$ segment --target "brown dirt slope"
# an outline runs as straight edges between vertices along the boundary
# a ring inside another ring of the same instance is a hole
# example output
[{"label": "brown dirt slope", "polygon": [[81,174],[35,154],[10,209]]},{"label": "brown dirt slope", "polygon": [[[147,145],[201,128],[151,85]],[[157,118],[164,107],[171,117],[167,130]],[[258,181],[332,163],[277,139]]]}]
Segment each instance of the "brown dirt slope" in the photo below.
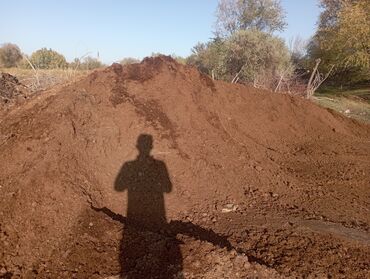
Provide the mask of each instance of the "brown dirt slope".
[{"label": "brown dirt slope", "polygon": [[[125,66],[115,64],[67,87],[37,94],[25,103],[5,113],[0,122],[0,278],[118,278],[119,274],[128,278],[262,278],[298,277],[365,278],[369,273],[370,127],[321,108],[306,100],[279,94],[273,94],[248,87],[213,81],[193,68],[177,64],[171,57],[145,58],[142,63]],[[156,228],[147,230],[137,225],[136,218]]]}]

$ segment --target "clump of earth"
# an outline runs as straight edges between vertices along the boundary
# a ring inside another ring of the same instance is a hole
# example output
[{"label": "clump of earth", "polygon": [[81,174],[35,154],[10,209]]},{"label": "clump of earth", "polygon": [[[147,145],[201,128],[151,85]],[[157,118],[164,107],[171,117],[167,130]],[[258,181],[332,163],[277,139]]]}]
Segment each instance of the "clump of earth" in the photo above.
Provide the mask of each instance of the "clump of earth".
[{"label": "clump of earth", "polygon": [[0,101],[3,105],[7,104],[8,105],[15,102],[21,102],[25,99],[30,95],[30,93],[27,87],[20,83],[18,79],[14,76],[11,75],[7,73],[0,73]]}]

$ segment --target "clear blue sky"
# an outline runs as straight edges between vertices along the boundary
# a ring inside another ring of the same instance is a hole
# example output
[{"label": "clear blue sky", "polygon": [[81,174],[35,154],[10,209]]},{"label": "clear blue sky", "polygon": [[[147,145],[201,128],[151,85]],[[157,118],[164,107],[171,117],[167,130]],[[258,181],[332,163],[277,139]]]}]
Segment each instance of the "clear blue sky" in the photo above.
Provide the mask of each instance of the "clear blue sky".
[{"label": "clear blue sky", "polygon": [[[199,42],[204,42],[211,38],[218,0],[89,0],[0,0],[0,44],[7,42],[16,43],[25,53],[29,54],[42,47],[52,48],[65,55],[68,60],[81,56],[89,51],[95,57],[98,51],[102,61],[108,63],[116,61],[128,56],[142,58],[155,52],[185,56],[190,55],[192,46]],[[287,15],[288,29],[279,35],[287,40],[293,36],[299,35],[303,38],[308,38],[314,33],[319,12],[318,0],[281,0]]]}]

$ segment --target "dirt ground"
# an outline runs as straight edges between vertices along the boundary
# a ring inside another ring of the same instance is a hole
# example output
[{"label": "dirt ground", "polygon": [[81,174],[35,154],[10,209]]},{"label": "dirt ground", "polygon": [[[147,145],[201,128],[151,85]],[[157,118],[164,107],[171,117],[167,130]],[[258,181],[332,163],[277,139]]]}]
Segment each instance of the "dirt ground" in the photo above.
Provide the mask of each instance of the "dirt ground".
[{"label": "dirt ground", "polygon": [[0,278],[295,278],[368,278],[370,270],[370,126],[345,117],[300,98],[212,80],[191,67],[180,65],[168,57],[145,58],[142,63],[123,66],[116,64],[95,72],[75,83],[34,94],[27,101],[0,113]]}]

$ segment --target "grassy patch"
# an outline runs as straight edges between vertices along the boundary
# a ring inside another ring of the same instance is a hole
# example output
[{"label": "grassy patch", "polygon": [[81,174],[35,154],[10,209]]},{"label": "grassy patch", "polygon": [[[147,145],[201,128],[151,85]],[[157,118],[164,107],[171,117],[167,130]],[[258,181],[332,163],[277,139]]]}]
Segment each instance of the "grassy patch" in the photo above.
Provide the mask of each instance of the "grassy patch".
[{"label": "grassy patch", "polygon": [[331,98],[340,97],[344,97],[351,98],[355,99],[355,97],[362,99],[370,103],[370,85],[364,85],[356,88],[350,88],[342,87],[344,88],[329,87],[325,87],[315,94],[315,96],[320,97],[327,97]]},{"label": "grassy patch", "polygon": [[370,102],[358,97],[353,97],[353,95],[349,95],[352,97],[338,96],[329,96],[331,97],[317,95],[313,99],[315,102],[324,107],[332,109],[341,113],[348,117],[356,119],[365,122],[370,123]]},{"label": "grassy patch", "polygon": [[324,107],[332,109],[341,113],[348,117],[352,118],[369,123],[370,123],[370,84],[363,84],[356,87],[342,87],[342,88],[327,86],[322,88],[317,92],[313,98],[315,102]]}]

